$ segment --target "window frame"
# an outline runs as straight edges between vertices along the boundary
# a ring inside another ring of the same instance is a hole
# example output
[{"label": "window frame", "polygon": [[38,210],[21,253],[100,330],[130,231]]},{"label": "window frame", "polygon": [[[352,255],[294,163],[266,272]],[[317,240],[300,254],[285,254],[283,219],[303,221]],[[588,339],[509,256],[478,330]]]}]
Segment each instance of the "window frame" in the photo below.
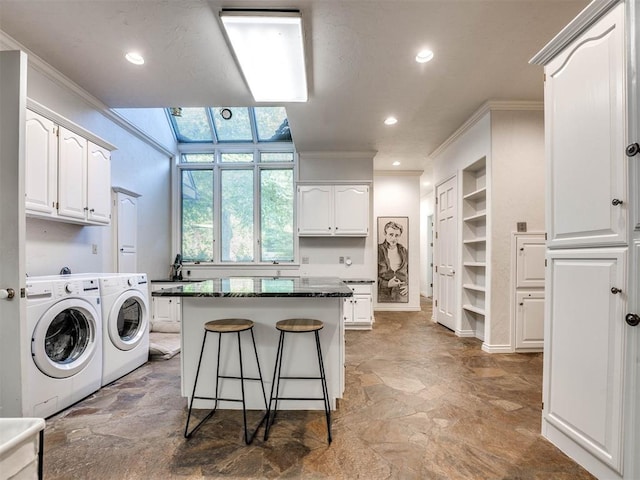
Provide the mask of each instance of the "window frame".
[{"label": "window frame", "polygon": [[[255,141],[251,143],[187,143],[178,145],[178,155],[174,158],[172,175],[174,179],[172,183],[173,213],[172,226],[174,251],[182,253],[182,170],[211,170],[213,174],[213,261],[184,261],[184,265],[198,265],[229,268],[244,267],[260,267],[277,265],[288,266],[299,266],[299,242],[297,233],[297,207],[296,186],[298,182],[298,155],[293,144],[288,142],[271,142],[259,143]],[[253,203],[254,207],[253,218],[253,236],[254,260],[250,262],[223,261],[221,247],[221,219],[222,179],[221,170],[253,170]],[[293,244],[292,261],[262,261],[261,239],[262,233],[261,208],[262,204],[260,179],[262,170],[283,170],[292,169],[293,219]],[[221,162],[222,153],[253,153],[253,161],[249,163]],[[214,162],[198,163],[181,162],[182,154],[199,153],[214,154]],[[271,153],[293,153],[293,160],[284,162],[260,162],[260,156],[262,152]]]}]

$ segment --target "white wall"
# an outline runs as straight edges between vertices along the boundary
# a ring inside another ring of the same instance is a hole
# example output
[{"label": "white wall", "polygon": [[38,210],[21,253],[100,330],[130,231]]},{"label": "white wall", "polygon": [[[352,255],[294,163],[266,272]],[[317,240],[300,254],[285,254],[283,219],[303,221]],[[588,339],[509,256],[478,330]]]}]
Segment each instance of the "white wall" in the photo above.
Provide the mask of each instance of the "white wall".
[{"label": "white wall", "polygon": [[[409,258],[409,303],[389,303],[381,304],[377,303],[377,296],[374,292],[374,306],[375,310],[414,311],[420,310],[420,273],[421,267],[420,254],[421,250],[420,245],[421,220],[420,211],[420,176],[423,171],[411,172],[388,172],[374,172],[374,213],[373,217],[374,229],[373,239],[378,244],[377,217],[408,217],[409,223],[409,241],[407,246]],[[377,270],[377,247],[373,251],[372,263]]]},{"label": "white wall", "polygon": [[[30,56],[27,77],[27,93],[28,97],[104,139],[119,148],[112,153],[112,185],[122,187],[140,194],[138,206],[138,239],[140,250],[138,257],[138,271],[147,273],[151,277],[166,277],[170,255],[171,159],[167,153],[153,147],[112,120],[100,110],[101,103],[36,57]],[[27,218],[26,227],[26,273],[31,276],[57,274],[62,266],[69,266],[74,273],[114,271],[115,259],[111,226],[82,226]],[[16,48],[15,42],[0,31],[0,49],[4,50]],[[93,244],[97,245],[97,254],[92,254]],[[173,150],[175,146],[169,145],[165,149]]]},{"label": "white wall", "polygon": [[491,271],[491,321],[487,326],[485,342],[490,345],[512,345],[511,302],[515,300],[510,296],[511,278],[511,247],[512,233],[517,231],[517,222],[526,222],[528,232],[545,232],[545,177],[544,126],[543,111],[504,111],[500,110],[491,112],[491,129],[492,143],[491,166],[492,175],[491,186],[491,246],[492,250]]},{"label": "white wall", "polygon": [[[520,108],[511,109],[497,101],[497,107],[483,109],[457,132],[433,155],[435,185],[439,184],[454,175],[458,176],[458,197],[460,198],[462,169],[485,156],[487,160],[487,183],[489,192],[488,245],[487,263],[491,282],[487,290],[488,300],[487,304],[488,324],[477,322],[475,335],[484,340],[483,348],[488,351],[508,351],[513,348],[513,322],[511,316],[511,238],[517,227],[516,222],[527,222],[528,232],[544,232],[544,130],[542,110],[533,104]],[[460,291],[456,296],[456,313],[460,315]],[[460,231],[457,239],[460,246],[462,241]],[[460,258],[457,271],[462,272]],[[461,216],[461,204],[457,213]]]}]

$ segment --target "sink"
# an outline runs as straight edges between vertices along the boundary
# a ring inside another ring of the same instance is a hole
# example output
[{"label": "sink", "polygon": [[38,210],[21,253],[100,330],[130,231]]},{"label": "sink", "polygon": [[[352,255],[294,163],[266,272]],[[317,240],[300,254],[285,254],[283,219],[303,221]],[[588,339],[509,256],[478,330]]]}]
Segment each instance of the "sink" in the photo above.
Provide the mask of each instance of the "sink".
[{"label": "sink", "polygon": [[31,479],[40,478],[42,463],[42,445],[41,438],[45,425],[45,420],[41,418],[0,418],[0,472],[2,472],[2,478],[13,480]]}]

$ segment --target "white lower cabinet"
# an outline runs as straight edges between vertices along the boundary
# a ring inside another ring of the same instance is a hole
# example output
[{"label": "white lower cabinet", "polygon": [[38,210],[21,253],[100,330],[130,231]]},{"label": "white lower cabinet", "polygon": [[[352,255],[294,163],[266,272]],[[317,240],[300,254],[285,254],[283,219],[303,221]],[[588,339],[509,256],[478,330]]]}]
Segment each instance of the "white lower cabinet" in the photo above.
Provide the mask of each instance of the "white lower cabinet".
[{"label": "white lower cabinet", "polygon": [[577,250],[550,250],[547,255],[549,260],[547,291],[553,291],[547,307],[548,320],[545,332],[543,434],[557,445],[567,446],[567,437],[616,472],[622,473],[622,443],[624,398],[623,385],[625,374],[624,359],[625,355],[626,269],[627,248],[579,249]]},{"label": "white lower cabinet", "polygon": [[544,330],[545,294],[544,290],[545,274],[545,255],[546,249],[544,233],[514,233],[512,243],[512,261],[515,269],[512,273],[512,290],[513,308],[512,312],[515,336],[514,346],[516,351],[542,351],[544,344]]},{"label": "white lower cabinet", "polygon": [[353,291],[353,296],[343,298],[343,313],[344,325],[346,329],[371,329],[373,322],[372,293],[372,288],[370,284],[359,285],[348,284],[348,287]]},{"label": "white lower cabinet", "polygon": [[[181,322],[181,297],[164,297],[152,296],[152,321],[154,325],[166,322]],[[152,283],[151,290],[155,291],[166,288],[170,288],[181,285],[181,283],[173,283],[161,282],[159,283]]]},{"label": "white lower cabinet", "polygon": [[544,314],[545,298],[544,291],[518,291],[516,294],[516,340],[515,344],[516,350],[531,349],[542,349],[544,337]]}]

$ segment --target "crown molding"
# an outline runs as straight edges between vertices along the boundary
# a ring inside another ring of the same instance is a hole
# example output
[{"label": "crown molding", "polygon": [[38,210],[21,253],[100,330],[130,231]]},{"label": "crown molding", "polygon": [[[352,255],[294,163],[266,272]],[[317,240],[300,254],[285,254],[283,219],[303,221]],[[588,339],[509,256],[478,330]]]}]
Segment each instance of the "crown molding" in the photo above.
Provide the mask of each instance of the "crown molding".
[{"label": "crown molding", "polygon": [[566,26],[539,52],[529,61],[530,64],[541,65],[545,65],[567,46],[571,42],[597,21],[601,17],[612,8],[623,0],[594,0],[586,7]]},{"label": "crown molding", "polygon": [[490,100],[486,102],[477,110],[446,140],[429,155],[430,159],[438,156],[486,115],[492,111],[542,111],[544,106],[542,101],[510,101]]},{"label": "crown molding", "polygon": [[381,176],[421,176],[424,172],[424,170],[374,170],[374,177]]},{"label": "crown molding", "polygon": [[4,44],[8,49],[21,50],[27,54],[28,64],[33,68],[60,86],[72,92],[81,99],[108,119],[125,130],[161,153],[170,157],[174,157],[175,153],[168,149],[158,141],[151,137],[142,130],[111,109],[96,97],[92,95],[70,79],[55,69],[41,58],[8,35],[4,31],[0,30],[0,45]]}]

